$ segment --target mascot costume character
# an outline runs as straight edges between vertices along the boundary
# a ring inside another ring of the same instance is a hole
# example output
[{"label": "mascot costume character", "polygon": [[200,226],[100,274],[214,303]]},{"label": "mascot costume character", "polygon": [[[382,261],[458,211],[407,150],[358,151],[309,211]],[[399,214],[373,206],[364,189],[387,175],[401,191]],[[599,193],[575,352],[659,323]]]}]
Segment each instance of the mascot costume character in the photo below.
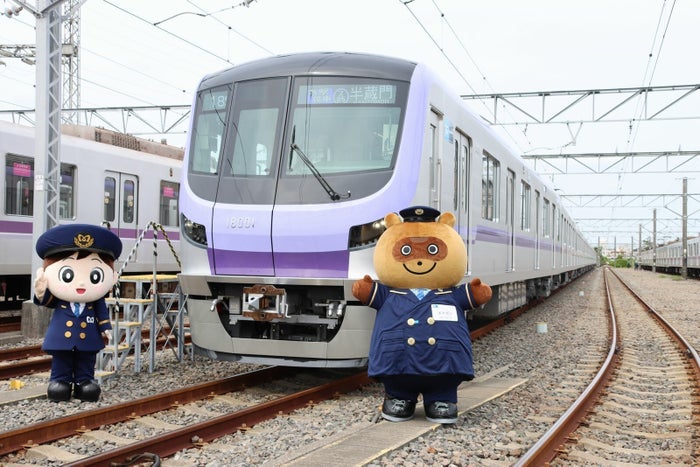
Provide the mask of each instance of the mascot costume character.
[{"label": "mascot costume character", "polygon": [[108,310],[104,299],[119,278],[114,270],[114,263],[121,253],[122,244],[118,236],[103,227],[81,224],[69,224],[55,227],[42,234],[36,243],[36,250],[44,265],[37,270],[34,286],[34,303],[54,309],[42,347],[44,351],[52,356],[51,374],[47,392],[48,399],[54,401],[67,401],[73,396],[83,401],[98,401],[101,390],[94,378],[95,366],[97,353],[105,347],[103,335],[109,339],[111,327]]},{"label": "mascot costume character", "polygon": [[457,389],[461,382],[474,378],[471,342],[465,311],[486,304],[492,297],[491,288],[476,278],[469,283],[458,285],[465,277],[467,256],[463,240],[454,228],[455,216],[451,213],[442,213],[430,207],[417,206],[402,210],[399,214],[389,213],[384,218],[386,230],[378,240],[374,255],[374,266],[379,282],[374,282],[368,274],[353,284],[352,294],[364,304],[377,310],[370,348],[368,374],[384,384],[385,394],[382,410],[382,417],[395,423],[413,418],[418,395],[422,394],[426,418],[433,423],[453,424],[458,420]]}]

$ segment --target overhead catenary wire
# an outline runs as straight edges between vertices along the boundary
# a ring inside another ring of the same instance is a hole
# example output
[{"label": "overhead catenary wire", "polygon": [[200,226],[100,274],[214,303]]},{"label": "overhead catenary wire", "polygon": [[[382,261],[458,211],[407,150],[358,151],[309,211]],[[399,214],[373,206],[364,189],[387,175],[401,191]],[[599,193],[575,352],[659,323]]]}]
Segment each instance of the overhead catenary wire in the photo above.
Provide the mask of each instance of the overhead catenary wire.
[{"label": "overhead catenary wire", "polygon": [[[149,79],[159,83],[176,89],[181,93],[186,93],[187,90],[177,87],[155,76],[148,74],[98,53],[86,48],[81,44],[81,52],[88,52],[103,59],[111,62],[132,72],[137,73]],[[119,90],[114,87],[103,84],[96,80],[88,80],[81,76],[80,83],[88,83],[93,86],[127,97],[136,101],[152,105],[160,105],[146,100],[145,100],[131,93]],[[28,105],[2,100],[3,103],[20,108],[30,109],[34,104]],[[3,78],[12,80],[30,87],[34,86],[33,82],[26,82],[22,80],[13,78],[4,73]],[[10,19],[34,30],[34,25],[20,19],[15,15]],[[146,22],[146,20],[133,14],[131,15]],[[114,5],[107,1],[106,3],[110,4],[123,11],[123,9]],[[222,56],[217,58],[225,60]],[[30,78],[34,80],[34,74]]]},{"label": "overhead catenary wire", "polygon": [[231,63],[227,58],[213,52],[193,42],[158,25],[156,25],[142,17],[108,0],[103,0],[103,2],[124,13],[138,20],[158,29],[171,36],[189,45],[194,48],[223,62],[230,65]]},{"label": "overhead catenary wire", "polygon": [[[668,1],[664,0],[661,7],[647,60],[642,83],[643,88],[648,87],[652,85],[653,79],[661,54],[666,36],[668,31],[675,6],[676,0],[673,0],[670,10],[666,17],[664,26],[664,12]],[[645,101],[646,97],[644,93],[640,93],[636,102],[633,121],[629,124],[629,134],[627,142],[628,151],[631,151],[634,147],[646,105]],[[615,192],[619,194],[623,192],[623,188],[626,170],[619,172]],[[632,163],[630,159],[624,163],[627,166]],[[659,40],[659,35],[662,28],[663,24],[663,31]],[[611,214],[615,215],[614,207]]]},{"label": "overhead catenary wire", "polygon": [[[224,57],[209,50],[191,41],[160,26],[160,24],[156,24],[133,12],[125,9],[108,0],[102,0],[107,4],[134,18],[171,36],[195,48],[224,62],[229,66],[235,63],[228,57]],[[229,33],[233,32],[250,43],[273,56],[274,52],[245,35],[241,33],[215,16],[218,13],[240,6],[247,6],[253,1],[247,0],[229,7],[220,9],[212,12],[208,12],[192,1],[187,0],[188,3],[202,12],[202,16],[209,17],[213,20],[226,27]],[[142,102],[147,102],[142,99],[138,99]],[[181,90],[183,93],[187,90]]]},{"label": "overhead catenary wire", "polygon": [[[673,0],[670,10],[666,18],[660,40],[659,37],[660,32],[664,19],[664,11],[666,8],[666,0],[664,0],[661,8],[648,57],[642,82],[642,87],[646,87],[651,86],[661,54],[664,42],[668,31],[675,6],[677,0]],[[639,123],[642,119],[645,106],[644,102],[645,96],[640,94],[635,107],[634,118],[629,127],[628,149],[633,149],[639,129]],[[658,39],[658,48],[656,45]]]},{"label": "overhead catenary wire", "polygon": [[233,32],[250,43],[271,55],[275,54],[274,52],[233,28],[216,17],[216,14],[235,8],[239,6],[247,6],[252,2],[249,0],[241,3],[230,7],[221,9],[216,11],[207,13],[206,11],[191,0],[187,0],[187,2],[204,13],[207,16],[211,16],[213,20],[228,28],[229,32]]},{"label": "overhead catenary wire", "polygon": [[168,81],[164,80],[159,77],[143,72],[143,71],[131,66],[115,60],[105,55],[85,47],[81,45],[81,52],[87,52],[96,56],[103,60],[110,62],[129,71],[154,81],[161,85],[166,86],[178,91],[180,93],[185,93],[189,91],[173,84],[172,81]]},{"label": "overhead catenary wire", "polygon": [[[131,11],[125,9],[108,0],[104,0],[105,3],[118,10],[150,26],[160,30],[173,37],[189,45],[230,65],[232,63],[228,58],[217,54],[187,39],[164,28],[154,24],[141,16]],[[86,48],[81,45],[81,52],[85,51],[133,72],[137,73],[151,80],[178,90],[181,93],[186,93],[186,90],[166,82],[159,78],[141,71]],[[234,6],[225,8],[209,13],[204,12],[207,16],[211,16],[213,20],[221,24],[227,28],[229,32],[233,32],[249,42],[270,54],[274,54],[272,51],[252,39],[237,31],[214,16],[217,13],[225,11],[238,6],[246,6],[252,1],[246,1]],[[120,91],[114,87],[102,84],[97,80],[87,80],[81,76],[81,82],[133,99],[136,101],[153,105],[159,105],[152,102],[148,101],[136,96],[132,93]],[[12,19],[28,27],[34,29],[33,25],[19,19],[15,15]],[[2,100],[6,104],[22,108],[27,106],[21,104]],[[204,11],[201,7],[188,0],[188,2],[200,10]],[[16,81],[33,87],[33,83],[25,83],[20,80]]]},{"label": "overhead catenary wire", "polygon": [[413,0],[399,0],[399,2],[403,4],[420,27],[423,30],[430,40],[442,54],[449,64],[460,77],[473,94],[478,94],[469,81],[448,55],[442,47],[428,30],[424,24],[408,6]]},{"label": "overhead catenary wire", "polygon": [[[399,0],[410,13],[414,19],[432,42],[470,90],[474,94],[478,94],[472,85],[445,50],[432,35],[427,28],[408,5],[415,0]],[[445,22],[480,75],[482,79],[488,86],[488,82],[466,47],[461,40],[454,29],[449,23],[444,12],[440,9],[435,0],[432,0],[433,5],[440,15],[441,21]],[[524,153],[517,141],[505,127],[501,129],[510,139],[517,148]],[[483,100],[478,101],[483,105],[489,115],[495,119],[492,109],[489,108]],[[526,128],[521,130],[528,144],[531,145],[526,132]]]}]

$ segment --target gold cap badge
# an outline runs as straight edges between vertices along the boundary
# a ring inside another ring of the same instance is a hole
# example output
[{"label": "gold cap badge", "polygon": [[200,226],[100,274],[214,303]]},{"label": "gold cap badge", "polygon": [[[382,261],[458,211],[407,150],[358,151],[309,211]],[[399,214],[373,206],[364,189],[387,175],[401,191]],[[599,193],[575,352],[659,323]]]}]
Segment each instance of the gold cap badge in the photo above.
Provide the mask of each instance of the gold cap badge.
[{"label": "gold cap badge", "polygon": [[74,243],[77,247],[82,248],[88,248],[92,246],[94,242],[94,238],[89,234],[77,234],[74,238]]}]

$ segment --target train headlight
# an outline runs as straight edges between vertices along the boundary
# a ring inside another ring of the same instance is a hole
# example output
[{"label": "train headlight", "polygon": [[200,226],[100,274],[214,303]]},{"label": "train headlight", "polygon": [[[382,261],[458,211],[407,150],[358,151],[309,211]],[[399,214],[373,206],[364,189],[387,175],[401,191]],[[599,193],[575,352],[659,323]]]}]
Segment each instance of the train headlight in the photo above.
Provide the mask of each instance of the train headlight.
[{"label": "train headlight", "polygon": [[374,245],[377,241],[379,237],[386,229],[383,218],[365,224],[353,226],[350,228],[349,233],[348,248],[349,250],[366,248]]},{"label": "train headlight", "polygon": [[200,224],[194,222],[188,218],[183,214],[181,214],[181,223],[182,229],[184,236],[195,244],[201,246],[206,247],[207,245],[206,229],[204,225]]}]

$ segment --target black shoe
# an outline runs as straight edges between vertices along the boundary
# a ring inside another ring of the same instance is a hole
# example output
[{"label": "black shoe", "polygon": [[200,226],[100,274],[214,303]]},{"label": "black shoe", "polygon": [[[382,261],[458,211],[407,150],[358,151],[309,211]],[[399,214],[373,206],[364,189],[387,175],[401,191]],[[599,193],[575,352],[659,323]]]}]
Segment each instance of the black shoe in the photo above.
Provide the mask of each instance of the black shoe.
[{"label": "black shoe", "polygon": [[456,403],[437,401],[425,406],[426,419],[434,423],[449,424],[453,424],[457,422],[458,418],[458,412]]},{"label": "black shoe", "polygon": [[413,418],[415,409],[416,402],[408,400],[396,399],[385,397],[382,408],[382,417],[387,420],[394,422],[400,422],[409,420]]},{"label": "black shoe", "polygon": [[87,382],[77,383],[74,386],[74,396],[82,401],[94,402],[98,401],[101,393],[100,386],[96,382],[92,381],[85,381]]},{"label": "black shoe", "polygon": [[47,396],[50,401],[58,402],[70,400],[71,396],[71,387],[70,383],[57,381],[50,381],[48,385],[47,392]]}]

